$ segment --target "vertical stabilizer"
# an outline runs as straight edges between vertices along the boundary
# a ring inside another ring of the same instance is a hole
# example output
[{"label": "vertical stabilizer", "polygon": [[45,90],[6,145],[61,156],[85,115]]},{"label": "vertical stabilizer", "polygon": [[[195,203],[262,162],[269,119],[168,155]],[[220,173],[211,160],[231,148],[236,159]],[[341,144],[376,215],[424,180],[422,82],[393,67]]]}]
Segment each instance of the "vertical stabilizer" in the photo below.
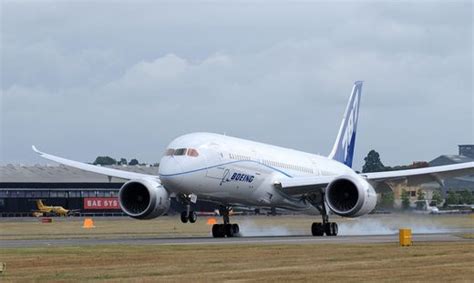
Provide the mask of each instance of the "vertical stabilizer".
[{"label": "vertical stabilizer", "polygon": [[329,156],[329,158],[333,159],[345,164],[349,167],[352,167],[356,136],[357,125],[359,112],[359,107],[363,81],[355,81],[352,91],[336,140],[332,150]]},{"label": "vertical stabilizer", "polygon": [[42,200],[36,200],[37,208],[40,209],[44,208],[44,204],[43,204]]}]

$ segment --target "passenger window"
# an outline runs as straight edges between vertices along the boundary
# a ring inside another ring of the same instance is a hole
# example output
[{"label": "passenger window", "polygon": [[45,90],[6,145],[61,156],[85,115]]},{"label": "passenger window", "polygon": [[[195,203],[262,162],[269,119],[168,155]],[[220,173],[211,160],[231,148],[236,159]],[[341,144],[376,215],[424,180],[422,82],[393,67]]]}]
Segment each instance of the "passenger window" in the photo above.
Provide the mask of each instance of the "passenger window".
[{"label": "passenger window", "polygon": [[199,156],[199,154],[197,150],[195,149],[188,149],[187,154],[188,156],[195,157]]},{"label": "passenger window", "polygon": [[174,155],[177,156],[181,156],[186,154],[187,150],[186,148],[179,148],[180,149],[176,149],[174,152]]}]

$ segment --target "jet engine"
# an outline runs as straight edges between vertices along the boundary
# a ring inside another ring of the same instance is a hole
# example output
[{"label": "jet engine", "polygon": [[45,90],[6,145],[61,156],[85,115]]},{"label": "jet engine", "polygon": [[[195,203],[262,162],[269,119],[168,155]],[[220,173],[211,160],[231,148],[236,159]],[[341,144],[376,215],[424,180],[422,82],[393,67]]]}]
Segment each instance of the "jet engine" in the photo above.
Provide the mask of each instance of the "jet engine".
[{"label": "jet engine", "polygon": [[150,180],[130,180],[122,186],[119,192],[119,202],[122,210],[129,216],[136,219],[151,219],[162,215],[167,212],[170,206],[170,196],[168,192],[160,183]]},{"label": "jet engine", "polygon": [[355,178],[357,177],[346,175],[348,176],[342,176],[334,180],[327,186],[325,194],[325,201],[331,211],[338,215],[346,217],[357,217],[371,212],[375,207],[377,201],[377,197],[374,189],[368,182],[361,178]]}]

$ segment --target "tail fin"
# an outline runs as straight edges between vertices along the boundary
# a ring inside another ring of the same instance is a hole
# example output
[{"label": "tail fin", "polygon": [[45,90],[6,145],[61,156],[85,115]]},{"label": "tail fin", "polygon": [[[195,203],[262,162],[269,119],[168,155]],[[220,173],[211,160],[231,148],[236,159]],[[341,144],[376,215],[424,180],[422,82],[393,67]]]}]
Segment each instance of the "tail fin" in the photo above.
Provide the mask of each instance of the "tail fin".
[{"label": "tail fin", "polygon": [[36,200],[37,208],[40,209],[44,207],[44,205],[42,201],[43,200]]},{"label": "tail fin", "polygon": [[356,136],[356,132],[358,119],[360,99],[361,95],[363,81],[356,81],[353,86],[352,92],[339,130],[336,141],[330,154],[329,158],[333,159],[345,164],[349,167],[352,167],[353,156],[354,152]]}]

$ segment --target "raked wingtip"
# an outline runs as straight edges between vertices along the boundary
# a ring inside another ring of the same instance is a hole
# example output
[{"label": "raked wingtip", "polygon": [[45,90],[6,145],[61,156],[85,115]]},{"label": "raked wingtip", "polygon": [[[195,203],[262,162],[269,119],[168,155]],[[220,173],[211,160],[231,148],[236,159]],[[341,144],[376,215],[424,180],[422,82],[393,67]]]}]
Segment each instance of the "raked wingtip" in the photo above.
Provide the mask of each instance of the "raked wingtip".
[{"label": "raked wingtip", "polygon": [[39,154],[43,153],[41,152],[37,149],[35,145],[32,145],[32,150],[37,153]]}]

